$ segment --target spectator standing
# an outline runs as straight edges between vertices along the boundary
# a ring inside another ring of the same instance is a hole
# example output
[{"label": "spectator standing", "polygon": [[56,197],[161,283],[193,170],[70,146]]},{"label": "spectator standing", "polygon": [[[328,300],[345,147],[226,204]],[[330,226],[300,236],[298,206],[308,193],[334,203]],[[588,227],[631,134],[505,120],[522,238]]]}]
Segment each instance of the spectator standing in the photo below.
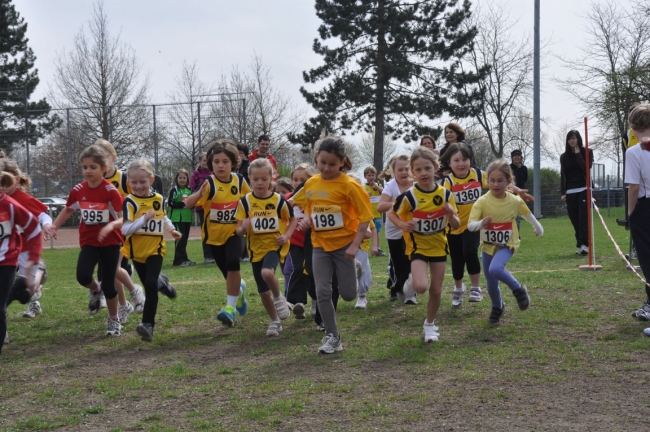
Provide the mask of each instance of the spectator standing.
[{"label": "spectator standing", "polygon": [[271,163],[274,169],[272,180],[274,183],[278,178],[278,171],[277,162],[275,158],[269,153],[270,143],[270,139],[268,135],[263,134],[258,137],[257,144],[258,148],[254,151],[248,157],[249,163],[251,163],[255,160],[259,158],[267,158]]},{"label": "spectator standing", "polygon": [[[528,169],[523,163],[523,157],[522,153],[520,149],[516,149],[511,152],[511,162],[510,166],[513,174],[515,185],[520,189],[526,189],[525,185],[527,181],[528,177]],[[520,229],[521,216],[517,216],[516,222],[519,234],[521,232]]]}]

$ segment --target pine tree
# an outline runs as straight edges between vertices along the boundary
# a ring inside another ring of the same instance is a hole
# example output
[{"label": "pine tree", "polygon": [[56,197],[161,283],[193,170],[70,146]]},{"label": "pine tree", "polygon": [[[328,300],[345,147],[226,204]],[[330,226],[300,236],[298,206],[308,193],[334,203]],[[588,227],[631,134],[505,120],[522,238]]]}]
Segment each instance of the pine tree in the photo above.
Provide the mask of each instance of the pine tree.
[{"label": "pine tree", "polygon": [[[470,1],[464,0],[461,5],[458,0],[316,0],[315,6],[317,15],[324,23],[318,28],[320,39],[314,39],[313,50],[323,57],[324,65],[302,73],[305,83],[327,82],[322,90],[311,92],[301,86],[300,92],[318,113],[305,124],[303,134],[288,137],[295,142],[313,144],[324,127],[330,132],[375,130],[374,166],[379,170],[383,168],[383,142],[385,133],[409,142],[424,134],[440,135],[440,129],[424,125],[424,120],[438,118],[446,113],[454,117],[469,117],[480,100],[479,90],[464,94],[460,88],[477,83],[486,70],[468,72],[462,71],[460,59],[469,51],[477,29],[461,25],[470,17]],[[334,38],[334,47],[330,48],[324,42]]]},{"label": "pine tree", "polygon": [[[35,102],[29,102],[30,97],[39,83],[38,70],[34,68],[35,56],[32,50],[28,45],[28,40],[26,36],[27,24],[16,10],[11,0],[0,0],[0,145],[10,154],[13,147],[23,144],[28,135],[31,145],[35,144],[42,131],[42,128],[51,126],[48,117],[50,107],[45,99]],[[28,126],[26,130],[26,113]],[[36,112],[28,111],[40,110]]]}]

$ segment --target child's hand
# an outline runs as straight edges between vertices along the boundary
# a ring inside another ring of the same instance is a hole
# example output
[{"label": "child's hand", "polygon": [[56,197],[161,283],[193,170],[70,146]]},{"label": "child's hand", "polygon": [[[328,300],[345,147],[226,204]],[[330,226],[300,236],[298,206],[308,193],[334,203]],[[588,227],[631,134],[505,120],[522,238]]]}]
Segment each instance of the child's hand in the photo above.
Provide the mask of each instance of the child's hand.
[{"label": "child's hand", "polygon": [[43,235],[43,239],[47,241],[48,239],[49,241],[51,237],[52,239],[52,225],[50,224],[46,224],[42,226]]},{"label": "child's hand", "polygon": [[452,204],[446,203],[443,205],[443,209],[447,217],[451,217],[452,216],[456,213],[451,205]]},{"label": "child's hand", "polygon": [[378,247],[374,246],[371,249],[371,255],[373,256],[377,256],[379,252],[379,251]]},{"label": "child's hand", "polygon": [[350,260],[354,260],[359,249],[359,246],[352,243],[348,248],[345,253],[345,257]]},{"label": "child's hand", "polygon": [[285,245],[289,240],[285,233],[284,235],[277,236],[276,240],[277,244],[281,246]]},{"label": "child's hand", "polygon": [[181,240],[182,236],[182,234],[175,230],[173,230],[170,232],[174,239],[178,241]]},{"label": "child's hand", "polygon": [[300,231],[304,231],[308,230],[311,226],[311,217],[305,217],[298,223],[297,228]]},{"label": "child's hand", "polygon": [[412,220],[408,222],[402,222],[400,228],[404,231],[409,233],[414,231],[418,222]]},{"label": "child's hand", "polygon": [[105,225],[100,231],[98,235],[98,239],[100,242],[104,240],[114,229],[114,225],[112,223],[108,223],[110,224]]},{"label": "child's hand", "polygon": [[481,223],[483,228],[487,228],[491,223],[492,221],[492,217],[488,216],[483,219],[482,219]]},{"label": "child's hand", "polygon": [[529,194],[527,189],[518,189],[520,190],[516,193],[526,202],[529,202],[534,201],[534,196],[533,196]]},{"label": "child's hand", "polygon": [[286,201],[292,206],[290,207],[295,207],[295,204],[293,199],[291,198]]},{"label": "child's hand", "polygon": [[152,219],[155,215],[155,213],[153,209],[151,210],[149,210],[145,215],[145,221],[148,221]]},{"label": "child's hand", "polygon": [[49,229],[49,234],[53,239],[58,240],[57,235],[57,227],[53,225],[51,225]]}]

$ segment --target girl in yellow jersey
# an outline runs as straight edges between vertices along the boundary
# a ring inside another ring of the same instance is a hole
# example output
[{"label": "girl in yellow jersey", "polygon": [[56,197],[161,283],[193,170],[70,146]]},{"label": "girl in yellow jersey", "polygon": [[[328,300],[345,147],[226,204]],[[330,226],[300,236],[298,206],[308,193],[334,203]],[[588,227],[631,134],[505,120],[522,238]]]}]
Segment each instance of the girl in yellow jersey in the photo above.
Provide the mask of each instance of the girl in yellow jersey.
[{"label": "girl in yellow jersey", "polygon": [[[429,288],[429,298],[427,306],[427,317],[424,323],[424,339],[427,343],[437,341],[439,336],[438,329],[434,322],[441,300],[442,287],[448,251],[446,233],[448,225],[453,229],[458,229],[460,225],[453,193],[435,183],[435,175],[439,168],[438,158],[430,149],[421,146],[413,152],[410,159],[411,171],[417,183],[397,198],[389,216],[390,220],[403,231],[406,244],[406,252],[411,261],[412,286],[416,293],[423,293]],[[431,283],[427,284],[427,265],[431,274]]]},{"label": "girl in yellow jersey", "polygon": [[[175,228],[172,222],[165,214],[164,199],[160,194],[152,192],[151,185],[154,179],[153,166],[148,160],[140,159],[131,163],[128,169],[128,175],[129,185],[132,192],[125,199],[123,205],[123,220],[122,231],[126,238],[123,248],[123,253],[132,259],[136,271],[145,288],[146,298],[143,313],[142,321],[135,329],[144,341],[152,341],[158,302],[158,280],[166,250],[166,243],[164,237],[164,230],[170,231],[175,240],[179,240],[182,236]],[[164,293],[175,299],[175,291]]]},{"label": "girl in yellow jersey", "polygon": [[317,151],[316,162],[320,174],[312,177],[305,182],[304,186],[293,198],[294,203],[304,209],[304,217],[300,225],[300,230],[312,229],[311,237],[313,246],[312,260],[318,306],[325,328],[326,335],[323,339],[323,344],[319,349],[319,353],[330,354],[343,350],[336,322],[336,314],[332,299],[332,275],[335,269],[338,280],[340,297],[347,301],[355,300],[357,293],[357,279],[355,257],[373,216],[369,198],[363,187],[343,173],[352,167],[342,138],[336,137],[327,137],[321,141]]},{"label": "girl in yellow jersey", "polygon": [[226,280],[227,296],[227,304],[217,315],[217,319],[229,327],[234,325],[237,311],[240,315],[246,314],[247,306],[245,298],[245,284],[241,279],[240,267],[241,243],[235,232],[237,227],[236,212],[240,198],[250,192],[249,186],[240,174],[233,172],[239,161],[239,154],[236,146],[231,140],[223,139],[217,141],[210,146],[207,153],[208,167],[212,169],[213,174],[206,179],[199,190],[186,199],[185,203],[186,207],[190,208],[196,205],[203,207],[205,216],[202,228],[202,235],[205,243],[209,245],[216,263]]},{"label": "girl in yellow jersey", "polygon": [[270,190],[273,173],[273,167],[267,158],[254,160],[249,167],[249,178],[251,182],[252,191],[240,199],[236,212],[237,226],[237,234],[241,236],[246,234],[248,254],[262,303],[271,320],[266,336],[278,336],[282,329],[281,320],[288,318],[290,313],[285,297],[281,294],[278,280],[275,274],[275,270],[280,262],[284,262],[290,246],[289,240],[296,226],[296,221],[293,210],[283,196]]},{"label": "girl in yellow jersey", "polygon": [[481,267],[478,256],[478,249],[480,241],[480,233],[467,230],[467,224],[472,207],[482,194],[482,189],[488,189],[486,174],[479,169],[471,167],[471,151],[465,143],[454,143],[449,145],[441,160],[441,164],[450,168],[451,172],[443,178],[442,185],[447,189],[452,192],[459,214],[461,225],[458,229],[451,229],[447,234],[447,239],[455,285],[452,295],[452,307],[456,308],[461,306],[466,288],[463,282],[464,270],[466,265],[471,282],[469,302],[480,302],[483,298],[479,284]]},{"label": "girl in yellow jersey", "polygon": [[517,216],[521,216],[533,225],[535,234],[541,237],[543,233],[543,228],[531,213],[522,198],[506,191],[513,182],[512,172],[508,163],[503,159],[492,162],[487,169],[487,174],[490,191],[477,200],[470,213],[468,227],[470,231],[481,231],[481,245],[483,265],[487,288],[492,304],[492,311],[488,319],[490,323],[497,324],[505,311],[505,305],[502,301],[499,286],[499,281],[505,283],[512,290],[521,311],[527,309],[530,303],[530,299],[526,287],[514,278],[505,268],[508,262],[518,248],[520,243],[516,221]]}]

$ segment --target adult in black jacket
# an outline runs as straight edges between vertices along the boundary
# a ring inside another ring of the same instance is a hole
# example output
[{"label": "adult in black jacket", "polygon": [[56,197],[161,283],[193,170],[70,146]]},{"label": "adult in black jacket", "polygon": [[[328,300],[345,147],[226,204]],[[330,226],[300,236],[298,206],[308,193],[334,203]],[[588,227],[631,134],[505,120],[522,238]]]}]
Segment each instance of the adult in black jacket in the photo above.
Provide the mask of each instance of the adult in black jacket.
[{"label": "adult in black jacket", "polygon": [[[576,254],[583,255],[588,255],[588,224],[587,215],[588,213],[586,173],[586,153],[580,133],[576,130],[572,130],[567,133],[565,152],[560,156],[561,174],[561,191],[562,195],[561,199],[566,202],[568,214],[573,225],[575,233],[577,251]],[[589,156],[589,163],[591,167],[594,159],[592,151],[590,149]]]}]

